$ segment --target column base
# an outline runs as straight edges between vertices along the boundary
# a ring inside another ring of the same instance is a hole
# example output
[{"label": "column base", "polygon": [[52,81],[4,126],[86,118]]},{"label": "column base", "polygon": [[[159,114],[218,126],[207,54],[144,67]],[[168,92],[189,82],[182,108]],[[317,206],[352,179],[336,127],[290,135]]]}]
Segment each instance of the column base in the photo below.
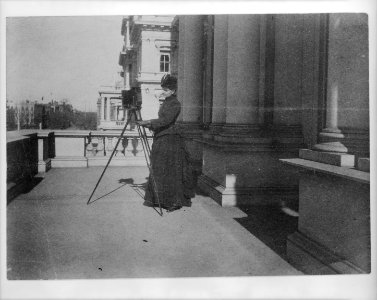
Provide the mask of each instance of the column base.
[{"label": "column base", "polygon": [[355,165],[355,156],[350,154],[342,153],[327,152],[308,150],[310,149],[300,149],[299,152],[299,157],[303,159],[318,162],[337,166],[344,167],[354,167]]},{"label": "column base", "polygon": [[48,159],[40,161],[38,161],[38,173],[45,173],[49,170],[51,169],[51,160],[49,157]]},{"label": "column base", "polygon": [[202,139],[203,149],[203,174],[199,180],[199,186],[219,204],[225,206],[250,205],[264,204],[268,205],[285,201],[295,207],[298,200],[298,172],[287,168],[281,168],[280,158],[297,157],[298,146],[290,140],[283,143],[274,143],[274,137],[269,135],[262,131],[254,135],[252,129],[257,130],[258,126],[244,126],[239,129],[246,129],[242,134],[236,134],[238,125],[232,126],[228,125],[227,132],[218,133]]},{"label": "column base", "polygon": [[320,143],[314,146],[314,150],[329,152],[348,153],[353,154],[364,157],[369,157],[369,130],[357,129],[337,129],[325,128],[320,134]]},{"label": "column base", "polygon": [[313,147],[315,151],[316,150],[326,152],[342,153],[346,153],[348,152],[348,148],[344,146],[341,142],[323,142],[325,143],[317,144]]},{"label": "column base", "polygon": [[298,191],[297,187],[226,187],[213,180],[205,175],[201,175],[198,180],[198,187],[202,192],[214,200],[220,205],[224,207],[236,206],[267,205],[280,204],[283,202],[296,202],[298,197]]}]

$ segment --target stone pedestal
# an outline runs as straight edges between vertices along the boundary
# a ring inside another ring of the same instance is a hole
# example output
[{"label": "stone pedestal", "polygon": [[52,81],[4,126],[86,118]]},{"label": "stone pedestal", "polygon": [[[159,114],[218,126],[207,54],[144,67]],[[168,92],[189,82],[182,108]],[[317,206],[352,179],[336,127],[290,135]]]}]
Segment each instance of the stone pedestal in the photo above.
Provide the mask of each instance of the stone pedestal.
[{"label": "stone pedestal", "polygon": [[[298,136],[286,132],[282,134],[287,126],[280,124],[278,129],[271,129],[265,130],[261,116],[264,112],[260,95],[261,67],[261,49],[266,46],[261,44],[261,39],[263,34],[261,16],[257,15],[241,15],[239,16],[216,16],[214,32],[214,51],[212,123],[209,131],[204,134],[203,143],[203,173],[199,179],[199,187],[223,206],[229,206],[259,204],[271,204],[276,202],[297,200],[297,179],[294,171],[282,169],[279,159],[297,156],[297,146],[302,142],[301,131]],[[293,132],[297,131],[295,127]]]},{"label": "stone pedestal", "polygon": [[307,274],[342,274],[369,273],[371,265],[370,248],[370,183],[369,174],[349,167],[341,167],[297,158],[283,160],[283,162],[300,170],[299,195],[299,217],[298,232],[290,236],[287,243],[287,253],[290,263]]},{"label": "stone pedestal", "polygon": [[55,146],[51,142],[54,138],[54,134],[53,132],[43,131],[39,131],[38,134],[38,173],[44,173],[51,169],[51,160],[50,153],[52,152],[50,148],[51,146]]},{"label": "stone pedestal", "polygon": [[203,173],[199,179],[199,185],[200,189],[210,196],[222,206],[230,206],[279,203],[282,201],[298,201],[297,174],[293,171],[282,168],[279,159],[289,157],[295,157],[296,153],[283,148],[277,151],[271,147],[272,142],[272,138],[262,138],[244,137],[244,142],[236,144],[231,141],[224,141],[221,136],[216,136],[212,139],[203,139]]}]

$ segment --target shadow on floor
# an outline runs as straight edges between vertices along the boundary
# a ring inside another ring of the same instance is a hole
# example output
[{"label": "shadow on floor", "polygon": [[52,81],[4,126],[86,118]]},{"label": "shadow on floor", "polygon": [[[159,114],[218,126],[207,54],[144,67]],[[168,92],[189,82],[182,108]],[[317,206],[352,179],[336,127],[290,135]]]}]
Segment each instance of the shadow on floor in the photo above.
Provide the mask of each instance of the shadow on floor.
[{"label": "shadow on floor", "polygon": [[43,177],[33,177],[31,178],[23,181],[17,184],[13,187],[7,191],[7,205],[9,205],[20,193],[26,194],[28,193],[36,187],[43,179]]},{"label": "shadow on floor", "polygon": [[147,182],[145,182],[141,184],[135,184],[133,178],[125,178],[123,179],[119,179],[118,182],[119,183],[123,184],[122,185],[101,196],[93,200],[88,203],[89,204],[93,203],[111,194],[125,186],[128,185],[137,192],[142,199],[144,198],[144,195],[147,184]]},{"label": "shadow on floor", "polygon": [[298,225],[298,218],[288,215],[282,211],[279,205],[274,206],[270,205],[266,206],[259,205],[255,206],[240,207],[238,208],[248,215],[246,217],[234,219],[256,237],[268,246],[282,258],[287,261],[286,243],[288,235],[289,235],[297,231]]}]

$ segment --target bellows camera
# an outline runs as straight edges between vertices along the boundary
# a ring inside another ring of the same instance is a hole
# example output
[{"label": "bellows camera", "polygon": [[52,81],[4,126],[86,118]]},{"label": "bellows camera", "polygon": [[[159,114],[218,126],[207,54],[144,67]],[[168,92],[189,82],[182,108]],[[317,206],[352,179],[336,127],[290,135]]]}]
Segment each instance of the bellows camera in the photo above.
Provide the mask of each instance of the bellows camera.
[{"label": "bellows camera", "polygon": [[134,88],[130,90],[122,90],[122,106],[127,109],[140,107],[141,106],[141,102],[139,101],[138,100],[137,94]]}]

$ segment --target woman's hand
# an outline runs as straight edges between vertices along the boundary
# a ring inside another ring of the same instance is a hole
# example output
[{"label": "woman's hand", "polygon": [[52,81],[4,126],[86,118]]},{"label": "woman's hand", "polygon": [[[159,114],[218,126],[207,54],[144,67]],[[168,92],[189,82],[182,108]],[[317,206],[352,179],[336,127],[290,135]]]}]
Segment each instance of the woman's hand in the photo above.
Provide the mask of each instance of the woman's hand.
[{"label": "woman's hand", "polygon": [[149,128],[151,126],[151,122],[150,120],[147,120],[143,121],[137,121],[136,123],[137,125]]}]

